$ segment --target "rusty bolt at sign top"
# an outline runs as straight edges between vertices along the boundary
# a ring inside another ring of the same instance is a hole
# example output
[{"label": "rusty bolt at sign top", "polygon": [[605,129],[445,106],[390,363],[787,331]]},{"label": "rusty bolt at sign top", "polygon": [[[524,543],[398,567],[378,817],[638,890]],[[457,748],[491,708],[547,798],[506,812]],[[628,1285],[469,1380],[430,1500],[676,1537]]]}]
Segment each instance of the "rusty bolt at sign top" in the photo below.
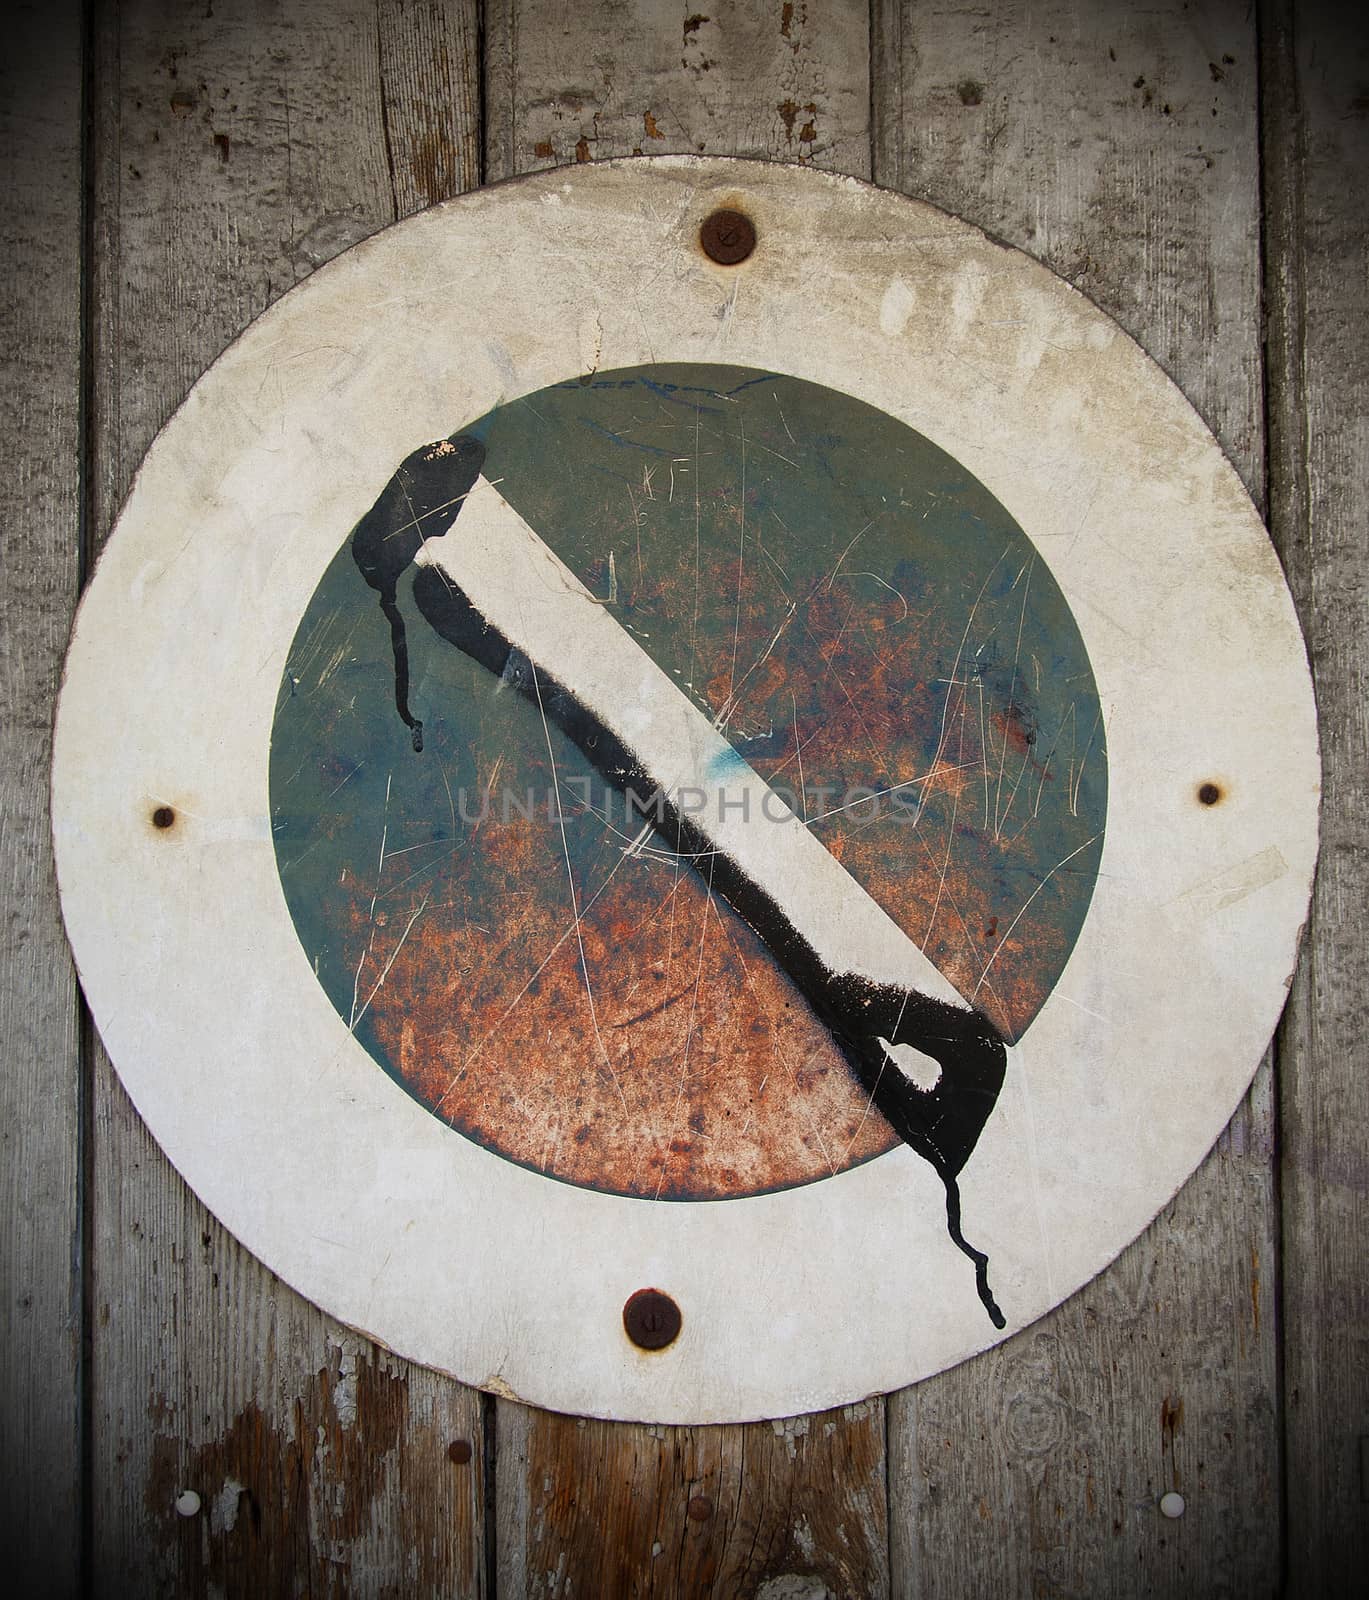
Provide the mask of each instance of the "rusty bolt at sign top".
[{"label": "rusty bolt at sign top", "polygon": [[671,1297],[654,1288],[646,1288],[637,1291],[629,1297],[623,1308],[623,1324],[628,1337],[638,1347],[645,1350],[660,1350],[672,1343],[679,1334],[682,1324],[682,1317],[679,1307]]},{"label": "rusty bolt at sign top", "polygon": [[707,256],[716,263],[730,266],[742,262],[752,254],[757,241],[755,226],[749,217],[735,209],[722,208],[713,212],[704,220],[700,232],[700,243]]}]

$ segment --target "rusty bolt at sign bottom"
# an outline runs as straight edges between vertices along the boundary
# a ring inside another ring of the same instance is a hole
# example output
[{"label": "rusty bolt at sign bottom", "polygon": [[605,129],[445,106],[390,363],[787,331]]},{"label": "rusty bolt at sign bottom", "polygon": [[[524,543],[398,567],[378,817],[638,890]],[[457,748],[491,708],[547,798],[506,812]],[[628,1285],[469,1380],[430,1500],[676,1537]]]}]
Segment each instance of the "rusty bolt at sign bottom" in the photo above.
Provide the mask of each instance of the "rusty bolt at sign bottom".
[{"label": "rusty bolt at sign bottom", "polygon": [[623,1307],[623,1324],[628,1337],[638,1347],[645,1350],[660,1350],[672,1343],[679,1334],[682,1324],[682,1315],[676,1302],[669,1296],[654,1288],[644,1288],[631,1295]]},{"label": "rusty bolt at sign bottom", "polygon": [[700,230],[700,243],[706,255],[717,264],[735,265],[745,260],[753,253],[757,240],[756,228],[748,216],[734,209],[722,208],[711,213],[704,221]]}]

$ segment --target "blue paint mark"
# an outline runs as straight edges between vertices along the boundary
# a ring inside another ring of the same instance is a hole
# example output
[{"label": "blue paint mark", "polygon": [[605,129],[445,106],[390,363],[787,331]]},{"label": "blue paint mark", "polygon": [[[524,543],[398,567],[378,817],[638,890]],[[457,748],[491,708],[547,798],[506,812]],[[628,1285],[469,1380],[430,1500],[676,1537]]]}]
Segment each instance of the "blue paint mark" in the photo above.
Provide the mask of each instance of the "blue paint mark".
[{"label": "blue paint mark", "polygon": [[749,773],[751,770],[745,758],[734,748],[729,746],[719,751],[710,761],[706,770],[706,776],[710,781],[721,784],[729,778],[742,773]]}]

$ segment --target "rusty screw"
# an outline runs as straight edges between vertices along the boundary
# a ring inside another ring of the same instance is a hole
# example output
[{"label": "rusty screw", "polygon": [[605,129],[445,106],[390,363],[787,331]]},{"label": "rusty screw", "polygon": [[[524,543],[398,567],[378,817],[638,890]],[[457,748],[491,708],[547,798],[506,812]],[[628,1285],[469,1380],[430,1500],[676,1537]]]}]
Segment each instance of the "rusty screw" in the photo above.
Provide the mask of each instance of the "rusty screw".
[{"label": "rusty screw", "polygon": [[624,1305],[623,1314],[624,1329],[630,1340],[641,1349],[654,1351],[665,1348],[676,1339],[682,1327],[682,1315],[676,1302],[669,1296],[654,1288],[644,1288],[631,1295]]},{"label": "rusty screw", "polygon": [[1222,791],[1216,783],[1208,781],[1200,785],[1197,791],[1197,799],[1205,806],[1212,806],[1218,803],[1222,797]]},{"label": "rusty screw", "polygon": [[729,266],[738,264],[751,256],[757,241],[756,229],[750,218],[743,213],[732,209],[722,208],[711,213],[704,221],[700,230],[700,243],[707,256],[716,263]]},{"label": "rusty screw", "polygon": [[163,830],[171,828],[176,820],[176,814],[172,807],[165,805],[160,805],[153,811],[151,820],[156,828]]}]

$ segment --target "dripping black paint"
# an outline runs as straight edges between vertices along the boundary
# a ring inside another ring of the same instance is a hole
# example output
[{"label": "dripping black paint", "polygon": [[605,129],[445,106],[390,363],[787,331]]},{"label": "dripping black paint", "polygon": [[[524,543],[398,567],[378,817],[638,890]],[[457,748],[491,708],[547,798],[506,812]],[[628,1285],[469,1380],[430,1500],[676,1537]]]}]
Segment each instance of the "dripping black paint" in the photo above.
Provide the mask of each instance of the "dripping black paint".
[{"label": "dripping black paint", "polygon": [[[830,971],[778,904],[659,793],[652,808],[660,836],[754,929],[828,1031],[859,1082],[898,1136],[933,1166],[945,1186],[948,1233],[974,1265],[979,1296],[996,1328],[1006,1324],[987,1282],[987,1256],[969,1243],[962,1232],[958,1178],[996,1102],[1005,1074],[1005,1046],[1001,1035],[979,1011],[952,1006],[910,990]],[[411,731],[414,750],[422,750],[422,726],[409,711],[406,636],[397,598],[398,580],[427,538],[444,534],[453,523],[484,462],[485,448],[471,435],[456,434],[408,456],[351,536],[352,555],[365,581],[378,592],[393,638],[396,709]],[[633,753],[574,695],[505,639],[445,574],[428,566],[414,576],[414,601],[434,632],[512,686],[573,741],[601,776],[621,792],[641,796],[655,785]],[[935,1087],[924,1091],[908,1080],[878,1041],[909,1045],[937,1061],[942,1073]]]},{"label": "dripping black paint", "polygon": [[359,521],[350,538],[353,557],[367,584],[379,593],[381,608],[389,624],[394,664],[395,704],[400,717],[410,730],[414,751],[423,750],[422,722],[414,718],[408,705],[409,675],[406,630],[397,599],[397,584],[426,538],[445,532],[477,478],[486,453],[481,442],[469,435],[457,434],[412,452],[394,473],[370,511]]}]

